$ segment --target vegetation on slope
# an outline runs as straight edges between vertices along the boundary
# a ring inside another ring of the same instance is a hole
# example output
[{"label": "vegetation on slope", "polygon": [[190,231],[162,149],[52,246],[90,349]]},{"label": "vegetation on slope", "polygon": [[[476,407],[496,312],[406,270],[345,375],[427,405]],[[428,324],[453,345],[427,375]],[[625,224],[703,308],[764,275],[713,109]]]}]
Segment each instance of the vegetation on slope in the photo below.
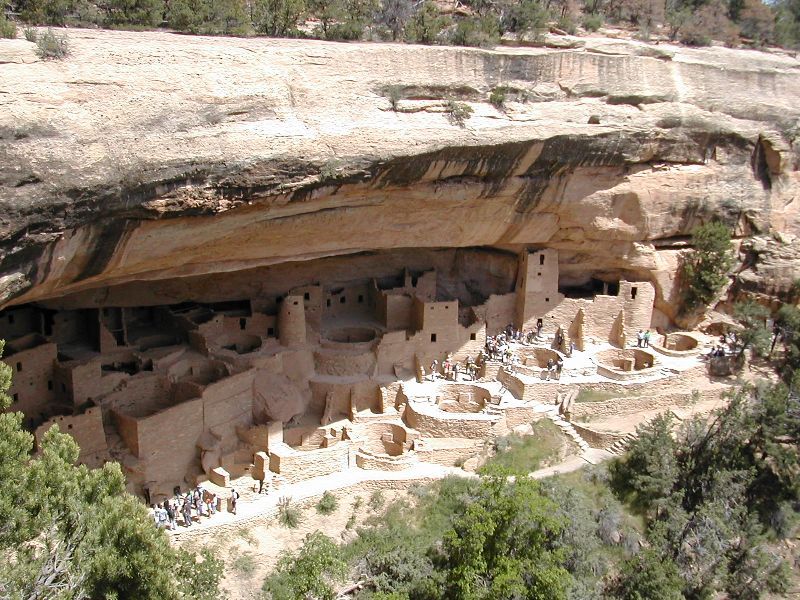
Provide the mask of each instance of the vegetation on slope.
[{"label": "vegetation on slope", "polygon": [[766,4],[758,0],[582,0],[466,0],[461,8],[447,15],[431,0],[46,0],[11,0],[8,6],[21,20],[29,23],[55,25],[74,24],[120,28],[141,28],[165,26],[181,31],[206,34],[245,35],[257,34],[284,37],[316,37],[329,40],[375,39],[477,46],[496,43],[505,32],[526,33],[535,37],[551,26],[568,33],[575,33],[579,25],[594,32],[605,21],[637,28],[639,37],[647,40],[657,29],[671,39],[692,45],[706,45],[715,39],[734,46],[743,38],[756,45],[776,43],[795,48],[800,42],[800,0],[779,0]]},{"label": "vegetation on slope", "polygon": [[800,497],[800,374],[791,385],[778,384],[742,387],[731,397],[729,406],[716,413],[710,421],[698,417],[678,427],[665,415],[642,427],[627,456],[610,464],[538,482],[524,477],[509,479],[506,471],[490,464],[479,479],[450,478],[414,491],[414,501],[394,503],[381,518],[371,518],[353,541],[337,551],[331,539],[308,539],[297,555],[286,556],[264,586],[265,597],[277,599],[306,597],[331,598],[345,586],[356,599],[393,599],[476,598],[692,600],[723,594],[728,598],[753,600],[786,590],[788,567],[774,549],[776,541],[790,536],[796,527]]},{"label": "vegetation on slope", "polygon": [[[75,465],[80,451],[72,437],[61,433],[55,425],[44,435],[36,455],[32,456],[33,436],[22,428],[22,413],[5,411],[11,403],[6,393],[11,383],[11,369],[0,361],[0,552],[4,559],[0,564],[0,598],[56,598],[63,600],[94,598],[134,598],[138,600],[211,599],[219,597],[218,585],[222,572],[222,563],[205,551],[198,560],[193,554],[171,547],[164,531],[156,529],[145,507],[125,491],[123,474],[118,464],[109,463],[99,470]],[[0,356],[4,344],[0,340]]]}]

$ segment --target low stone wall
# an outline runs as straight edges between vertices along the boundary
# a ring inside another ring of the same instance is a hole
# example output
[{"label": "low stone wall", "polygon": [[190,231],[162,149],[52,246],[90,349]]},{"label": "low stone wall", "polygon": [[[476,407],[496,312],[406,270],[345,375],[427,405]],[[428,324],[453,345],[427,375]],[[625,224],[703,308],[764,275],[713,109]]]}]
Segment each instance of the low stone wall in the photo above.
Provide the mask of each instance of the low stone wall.
[{"label": "low stone wall", "polygon": [[416,403],[410,401],[404,414],[408,425],[426,436],[435,437],[446,437],[472,439],[494,437],[494,432],[498,419],[482,414],[466,414],[444,413],[441,417],[433,413],[429,413],[419,406],[415,407]]},{"label": "low stone wall", "polygon": [[315,477],[346,470],[349,465],[350,444],[343,442],[339,442],[328,448],[321,448],[310,451],[296,450],[285,444],[278,444],[270,450],[270,470],[284,476],[288,482],[292,483]]},{"label": "low stone wall", "polygon": [[571,424],[577,433],[587,442],[590,447],[600,449],[606,449],[625,436],[621,433],[605,432],[594,430],[584,425],[580,425],[572,421]]},{"label": "low stone wall", "polygon": [[418,462],[417,458],[412,455],[404,455],[399,457],[379,456],[362,452],[358,452],[355,457],[357,466],[366,470],[393,471],[392,472],[405,470],[411,467]]},{"label": "low stone wall", "polygon": [[458,465],[475,456],[482,450],[483,443],[480,439],[473,442],[465,440],[460,440],[460,444],[443,446],[441,443],[426,447],[425,440],[416,447],[416,453],[420,460],[429,463],[437,464],[450,467]]},{"label": "low stone wall", "polygon": [[[592,418],[631,414],[646,411],[665,409],[671,406],[683,406],[690,405],[693,401],[693,391],[682,391],[678,392],[636,397],[623,397],[606,401],[573,403],[571,409],[571,416],[573,420],[580,420],[584,418]],[[699,400],[718,400],[721,396],[722,390],[707,390],[700,393]]]}]

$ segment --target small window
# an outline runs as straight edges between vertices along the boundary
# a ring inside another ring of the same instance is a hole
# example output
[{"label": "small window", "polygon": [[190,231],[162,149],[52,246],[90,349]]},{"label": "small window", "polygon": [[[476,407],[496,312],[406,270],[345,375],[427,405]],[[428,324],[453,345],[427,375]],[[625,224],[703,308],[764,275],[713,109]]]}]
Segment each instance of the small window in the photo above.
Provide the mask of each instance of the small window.
[{"label": "small window", "polygon": [[358,295],[358,300],[357,298],[358,303],[363,303],[364,301],[364,296],[362,295]]},{"label": "small window", "polygon": [[269,327],[267,330],[267,335],[270,336],[274,336],[275,331],[273,327]]},{"label": "small window", "polygon": [[340,299],[340,303],[343,304],[347,303],[346,302],[346,297],[344,296],[343,295]]},{"label": "small window", "polygon": [[310,294],[309,292],[305,292],[304,295],[304,300],[308,301],[309,299],[310,301]]},{"label": "small window", "polygon": [[16,393],[14,393],[13,396],[13,402],[15,403],[19,401],[19,395]]},{"label": "small window", "polygon": [[546,303],[549,303],[549,299],[550,301],[549,297],[546,297],[545,300]]},{"label": "small window", "polygon": [[539,265],[543,265],[545,260],[545,256],[542,254],[540,254],[539,257]]},{"label": "small window", "polygon": [[240,330],[245,330],[246,328],[246,319],[244,318],[240,318],[239,321]]},{"label": "small window", "polygon": [[475,341],[477,338],[476,333],[470,333],[470,339],[471,341]]},{"label": "small window", "polygon": [[48,380],[48,385],[47,383],[48,390],[52,391],[53,389],[53,382],[52,380]]},{"label": "small window", "polygon": [[634,299],[636,298],[638,290],[638,288],[634,286],[634,287],[631,288],[631,298]]},{"label": "small window", "polygon": [[21,362],[17,362],[16,365],[16,370],[19,372],[23,371],[22,370],[22,364]]},{"label": "small window", "polygon": [[412,277],[411,284],[412,282],[412,287],[416,287],[418,282],[418,278],[415,276],[416,277]]},{"label": "small window", "polygon": [[431,335],[431,342],[436,342],[437,340],[437,334],[433,333]]},{"label": "small window", "polygon": [[330,307],[331,305],[331,300],[329,299],[327,299],[326,304],[327,307]]},{"label": "small window", "polygon": [[68,424],[67,428],[71,430],[72,428],[73,430],[73,424]]},{"label": "small window", "polygon": [[537,276],[540,277],[541,277],[542,273],[541,275],[541,272],[537,272]]},{"label": "small window", "polygon": [[295,306],[296,306],[300,303],[298,301],[294,301],[293,304]]}]

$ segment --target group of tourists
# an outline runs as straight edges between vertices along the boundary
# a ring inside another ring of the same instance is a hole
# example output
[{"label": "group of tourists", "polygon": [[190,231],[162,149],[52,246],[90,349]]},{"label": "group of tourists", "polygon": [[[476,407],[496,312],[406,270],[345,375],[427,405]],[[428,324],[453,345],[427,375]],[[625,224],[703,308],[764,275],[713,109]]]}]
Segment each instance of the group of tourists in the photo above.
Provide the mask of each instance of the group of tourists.
[{"label": "group of tourists", "polygon": [[[458,361],[453,360],[449,354],[448,354],[441,364],[441,374],[446,380],[459,381],[459,376],[462,374],[471,381],[476,381],[478,373],[478,366],[472,357],[467,357],[463,365]],[[440,374],[439,364],[438,360],[434,360],[431,364],[430,369],[431,380],[435,380]]]},{"label": "group of tourists", "polygon": [[[179,487],[174,490],[174,496],[162,502],[151,506],[154,522],[158,528],[176,530],[178,525],[178,517],[180,517],[184,527],[190,527],[195,519],[199,522],[202,517],[210,517],[222,510],[222,498],[211,491],[200,486],[181,495]],[[230,510],[235,515],[239,493],[231,487]]]},{"label": "group of tourists", "polygon": [[549,380],[551,378],[560,380],[564,362],[560,355],[556,360],[550,358],[547,363],[547,366],[545,379]]},{"label": "group of tourists", "polygon": [[732,331],[725,334],[720,337],[720,343],[714,345],[709,354],[712,357],[723,357],[727,355],[733,355],[737,353],[739,345],[739,337],[735,331]]},{"label": "group of tourists", "polygon": [[526,332],[520,329],[516,329],[510,324],[500,333],[495,336],[487,336],[485,347],[485,356],[492,360],[498,360],[509,364],[512,360],[512,352],[509,343],[514,342],[522,344],[533,344],[537,338],[540,338],[543,325],[539,321],[535,330],[531,330]]},{"label": "group of tourists", "polygon": [[649,347],[650,343],[651,333],[649,329],[645,331],[639,330],[637,334],[637,347]]}]

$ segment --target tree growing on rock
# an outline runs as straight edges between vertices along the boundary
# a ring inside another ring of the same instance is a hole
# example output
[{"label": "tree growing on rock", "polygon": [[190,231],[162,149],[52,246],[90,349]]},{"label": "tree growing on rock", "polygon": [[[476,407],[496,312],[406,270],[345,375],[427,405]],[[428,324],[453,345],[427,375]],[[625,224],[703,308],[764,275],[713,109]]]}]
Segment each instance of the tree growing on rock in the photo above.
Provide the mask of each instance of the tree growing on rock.
[{"label": "tree growing on rock", "polygon": [[728,281],[728,275],[734,262],[730,232],[724,224],[717,222],[712,222],[695,228],[692,234],[692,250],[683,257],[682,272],[684,287],[684,307],[689,311],[711,304]]}]

